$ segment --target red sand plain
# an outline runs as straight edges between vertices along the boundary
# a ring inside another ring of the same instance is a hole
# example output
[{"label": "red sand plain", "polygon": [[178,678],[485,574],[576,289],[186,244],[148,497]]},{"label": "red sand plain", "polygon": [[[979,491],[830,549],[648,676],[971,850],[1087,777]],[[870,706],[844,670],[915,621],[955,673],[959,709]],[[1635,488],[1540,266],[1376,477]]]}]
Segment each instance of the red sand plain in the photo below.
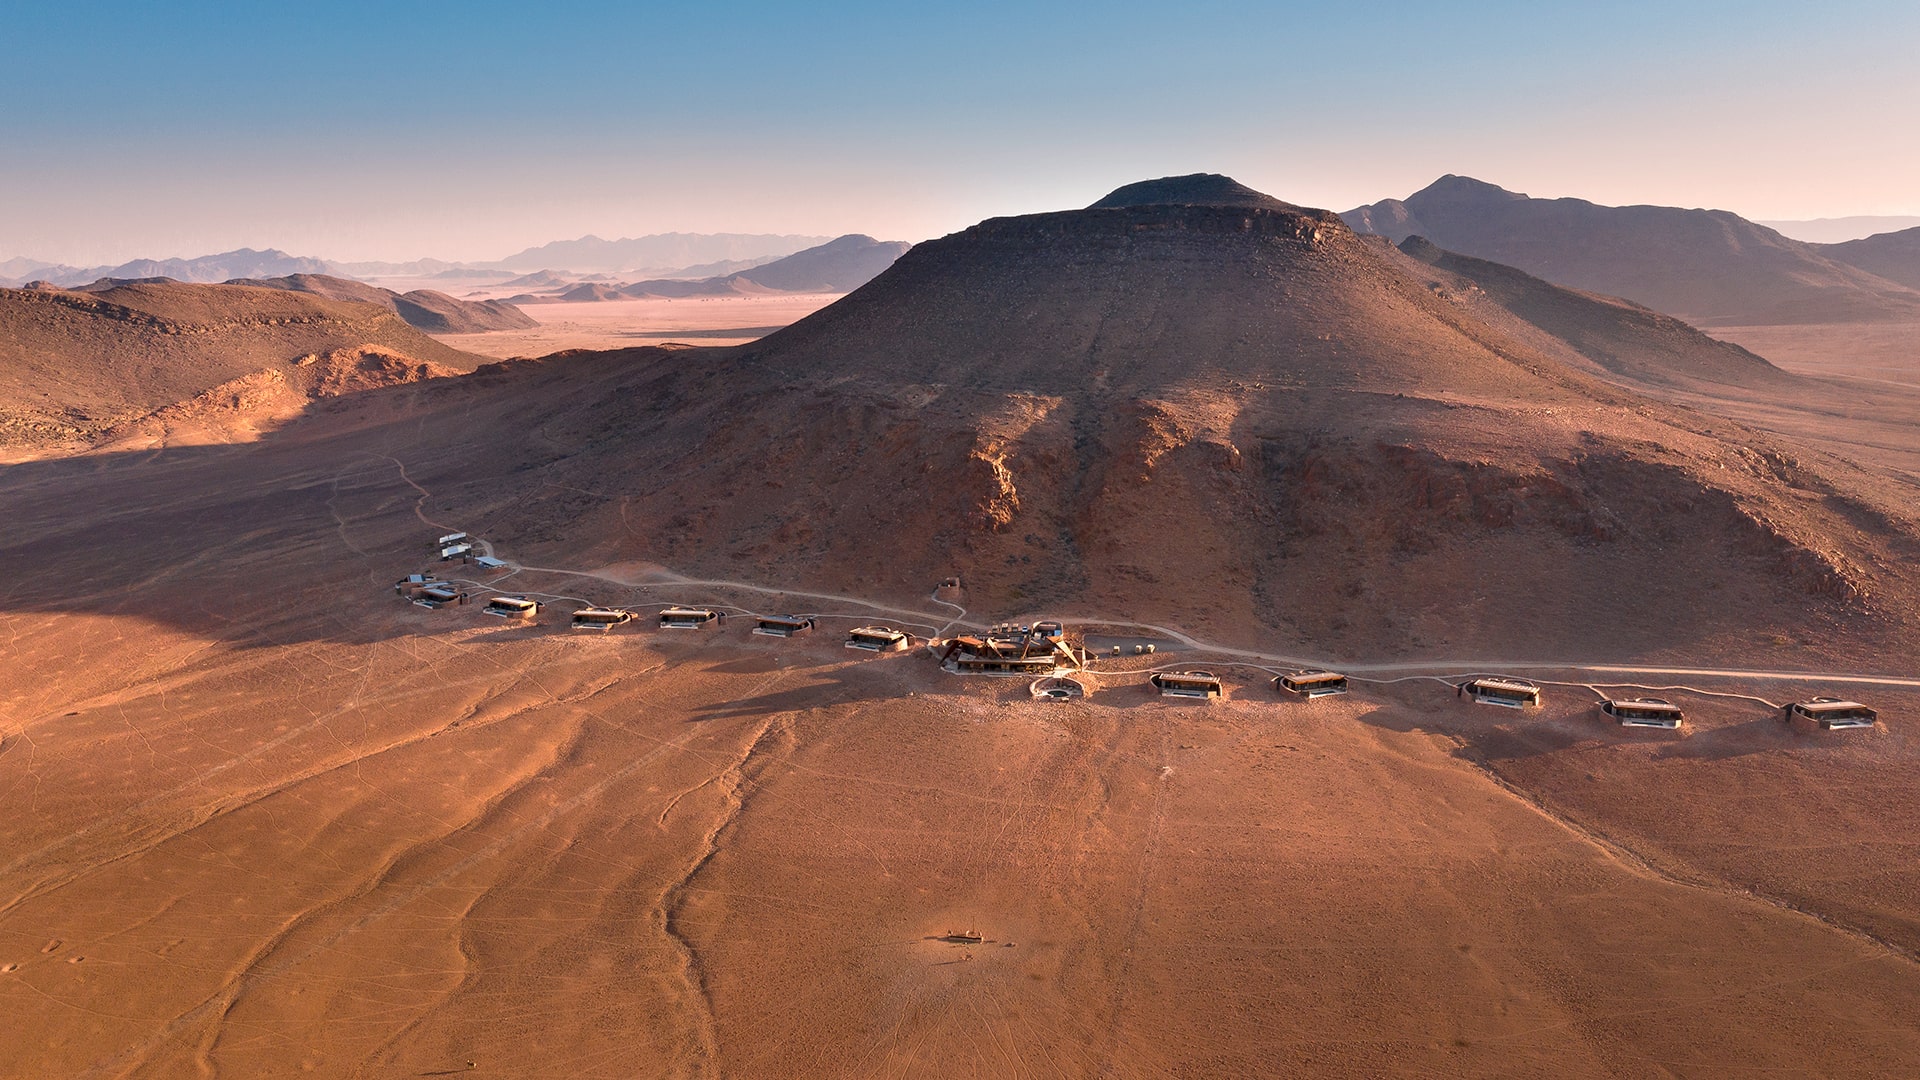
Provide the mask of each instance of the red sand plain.
[{"label": "red sand plain", "polygon": [[[1021,682],[948,676],[923,652],[875,657],[842,649],[836,631],[873,613],[841,603],[818,635],[786,642],[752,636],[739,618],[718,632],[573,634],[557,615],[514,626],[467,607],[428,612],[394,598],[390,581],[422,567],[439,511],[385,459],[320,462],[294,448],[263,447],[216,492],[191,452],[142,464],[112,458],[15,468],[1,477],[20,537],[68,527],[74,476],[89,473],[100,534],[125,538],[23,566],[9,607],[0,790],[21,812],[0,819],[0,997],[16,1035],[0,1042],[0,1076],[886,1076],[1899,1075],[1920,1059],[1920,893],[1912,867],[1916,694],[1878,691],[1886,728],[1847,736],[1792,732],[1758,702],[1677,693],[1695,725],[1683,737],[1629,735],[1599,719],[1589,690],[1554,685],[1538,714],[1470,706],[1436,680],[1362,685],[1349,697],[1305,704],[1277,700],[1254,669],[1229,669],[1230,700],[1208,706],[1163,703],[1129,656],[1081,704],[1035,704]],[[612,603],[695,601],[784,611],[816,601],[525,572],[512,586]],[[1711,687],[1781,700],[1818,684],[1720,683]],[[137,492],[146,512],[129,520],[114,509]]]},{"label": "red sand plain", "polygon": [[707,346],[734,345],[756,340],[839,299],[839,294],[781,294],[748,296],[628,299],[587,303],[527,304],[520,308],[542,325],[534,329],[436,336],[439,340],[464,351],[503,359],[521,356],[542,356],[566,349],[616,349],[676,342]]},{"label": "red sand plain", "polygon": [[1920,326],[1909,323],[1867,323],[1714,327],[1710,332],[1714,337],[1747,347],[1789,370],[1811,375],[1831,375],[1860,381],[1920,385]]}]

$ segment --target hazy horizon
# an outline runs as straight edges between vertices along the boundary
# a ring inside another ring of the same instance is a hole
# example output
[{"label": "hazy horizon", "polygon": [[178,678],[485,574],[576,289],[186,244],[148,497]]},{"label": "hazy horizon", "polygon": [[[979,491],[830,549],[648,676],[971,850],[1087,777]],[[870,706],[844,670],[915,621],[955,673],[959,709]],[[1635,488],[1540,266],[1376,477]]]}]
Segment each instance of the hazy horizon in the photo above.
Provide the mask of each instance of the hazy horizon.
[{"label": "hazy horizon", "polygon": [[679,10],[527,10],[498,4],[410,9],[336,4],[323,11],[201,7],[185,13],[126,4],[18,10],[0,50],[1,134],[13,151],[0,164],[0,255],[92,266],[256,247],[343,261],[486,261],[561,238],[716,232],[934,238],[991,216],[1082,206],[1124,182],[1196,171],[1223,172],[1288,201],[1337,210],[1410,193],[1451,172],[1537,195],[1728,209],[1757,221],[1920,214],[1920,151],[1895,133],[1920,128],[1920,79],[1902,54],[1920,24],[1912,6],[1857,0],[1813,17],[1794,5],[1706,3],[1677,14],[1653,3],[1555,10],[1510,3],[1382,6],[1356,13],[1202,3],[1173,20],[1143,4],[1028,9],[1009,4],[927,13],[854,3],[815,13],[748,3],[723,20]]}]

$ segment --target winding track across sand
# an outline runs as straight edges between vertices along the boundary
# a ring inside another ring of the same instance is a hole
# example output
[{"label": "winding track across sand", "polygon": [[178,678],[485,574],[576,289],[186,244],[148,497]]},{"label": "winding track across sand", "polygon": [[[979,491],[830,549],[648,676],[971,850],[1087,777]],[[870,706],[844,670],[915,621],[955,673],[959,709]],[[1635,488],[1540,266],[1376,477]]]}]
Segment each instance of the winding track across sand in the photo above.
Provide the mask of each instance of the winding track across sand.
[{"label": "winding track across sand", "polygon": [[[1358,673],[1436,678],[1531,671],[1563,671],[1597,675],[1650,676],[1719,679],[1803,681],[1912,688],[1920,688],[1920,678],[1877,674],[1596,664],[1567,661],[1521,660],[1447,659],[1344,665],[1307,657],[1258,652],[1207,642],[1171,628],[1146,623],[1122,622],[1095,615],[1076,617],[1072,620],[1149,630],[1179,642],[1199,654],[1262,661],[1254,666],[1273,671],[1268,666],[1337,668],[1364,681],[1391,682],[1395,679],[1370,679]],[[731,579],[693,579],[669,574],[666,580],[641,581],[586,571],[523,565],[504,559],[514,572],[553,573],[601,580],[631,588],[686,586],[733,589],[855,604],[882,613],[933,620],[937,615],[850,596],[779,589]],[[959,612],[935,633],[942,636],[955,626],[981,626],[965,621],[966,608],[934,600]],[[932,628],[933,623],[917,623],[918,628]],[[1663,689],[1693,690],[1683,685]]]},{"label": "winding track across sand", "polygon": [[[1779,680],[1909,688],[1920,688],[1920,677],[1864,673],[1646,666],[1534,660],[1446,659],[1383,663],[1341,664],[1314,658],[1238,649],[1201,640],[1173,628],[1094,615],[1064,616],[1072,621],[1149,630],[1175,640],[1200,654],[1261,662],[1253,665],[1269,671],[1268,664],[1292,668],[1315,667],[1336,668],[1365,682],[1391,682],[1397,679],[1371,679],[1367,675],[1447,678],[1532,671],[1558,671],[1599,675],[1679,677],[1726,680]],[[858,597],[772,588],[738,580],[689,578],[661,570],[662,580],[638,581],[607,574],[561,568],[529,566],[505,559],[512,573],[552,573],[605,581],[631,588],[677,587],[682,586],[722,588],[848,603],[886,614],[932,620],[940,619],[938,614],[897,607]],[[432,494],[410,478],[399,459],[387,457],[400,471],[401,478],[422,495],[416,504],[416,516],[434,528],[457,528],[427,518],[420,505]],[[959,613],[934,632],[938,637],[956,626],[983,627],[965,620],[966,609],[937,599],[932,601]],[[489,556],[495,554],[490,542],[475,538]],[[933,629],[936,623],[915,623],[919,629]],[[1687,685],[1655,689],[1696,690]]]}]

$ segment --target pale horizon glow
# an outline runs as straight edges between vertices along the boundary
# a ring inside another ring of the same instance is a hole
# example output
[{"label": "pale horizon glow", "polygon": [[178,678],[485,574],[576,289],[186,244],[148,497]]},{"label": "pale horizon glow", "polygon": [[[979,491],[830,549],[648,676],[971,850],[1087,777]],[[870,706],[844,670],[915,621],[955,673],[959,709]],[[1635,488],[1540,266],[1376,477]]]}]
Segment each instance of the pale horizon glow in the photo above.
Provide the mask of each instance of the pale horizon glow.
[{"label": "pale horizon glow", "polygon": [[1499,2],[1371,5],[1364,13],[1212,1],[1172,10],[1138,3],[979,6],[926,12],[858,2],[810,12],[751,0],[722,9],[333,4],[320,11],[231,5],[40,7],[13,11],[0,51],[0,260],[24,257],[89,266],[254,247],[343,261],[492,260],[553,240],[676,232],[841,235],[924,241],[989,217],[1079,207],[1135,179],[1217,171],[1291,202],[1337,210],[1410,193],[1451,172],[1538,196],[1718,208],[1761,221],[1920,213],[1920,76],[1908,55],[1920,34],[1920,6],[1859,0],[1809,11],[1787,3],[1546,5]]}]

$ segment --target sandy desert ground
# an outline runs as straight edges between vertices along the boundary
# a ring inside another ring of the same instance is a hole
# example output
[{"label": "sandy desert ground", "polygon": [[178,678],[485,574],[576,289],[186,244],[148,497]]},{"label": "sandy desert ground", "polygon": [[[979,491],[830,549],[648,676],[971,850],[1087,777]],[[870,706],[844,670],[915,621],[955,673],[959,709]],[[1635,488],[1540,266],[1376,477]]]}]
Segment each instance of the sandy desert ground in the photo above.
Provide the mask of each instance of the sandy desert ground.
[{"label": "sandy desert ground", "polygon": [[521,309],[542,324],[536,329],[457,335],[436,335],[443,341],[460,350],[503,359],[521,356],[542,356],[566,349],[614,349],[673,342],[715,346],[748,343],[801,318],[839,298],[836,294],[782,294],[758,296],[632,299],[586,303],[526,304]]},{"label": "sandy desert ground", "polygon": [[1864,323],[1737,327],[1715,327],[1709,332],[1716,338],[1737,343],[1765,356],[1782,367],[1805,374],[1920,385],[1920,326],[1907,323]]},{"label": "sandy desert ground", "polygon": [[[787,642],[753,636],[737,617],[722,631],[571,633],[558,614],[515,626],[466,607],[429,612],[393,597],[391,581],[435,564],[426,541],[462,524],[434,492],[463,470],[422,445],[331,460],[271,439],[249,450],[237,483],[232,448],[19,465],[0,475],[13,523],[0,791],[23,812],[0,819],[0,996],[17,1036],[0,1042],[0,1075],[117,1076],[1094,1076],[1898,1076],[1920,1057],[1920,878],[1910,722],[1920,691],[1865,686],[1889,722],[1872,733],[1818,734],[1785,728],[1766,704],[1835,686],[1775,680],[1696,680],[1684,735],[1628,734],[1600,719],[1591,689],[1554,683],[1538,714],[1465,705],[1440,681],[1384,672],[1349,696],[1307,704],[1277,700],[1260,670],[1228,666],[1229,701],[1169,705],[1143,686],[1145,660],[1106,661],[1084,703],[1039,705],[1019,682],[945,675],[923,652],[874,657],[841,648],[838,630],[873,617],[934,627],[956,613],[929,598],[918,614],[709,586],[626,586],[647,568],[566,566],[491,584],[607,603],[691,601],[828,614],[820,634]],[[97,499],[77,515],[68,493],[81,477]]]}]

